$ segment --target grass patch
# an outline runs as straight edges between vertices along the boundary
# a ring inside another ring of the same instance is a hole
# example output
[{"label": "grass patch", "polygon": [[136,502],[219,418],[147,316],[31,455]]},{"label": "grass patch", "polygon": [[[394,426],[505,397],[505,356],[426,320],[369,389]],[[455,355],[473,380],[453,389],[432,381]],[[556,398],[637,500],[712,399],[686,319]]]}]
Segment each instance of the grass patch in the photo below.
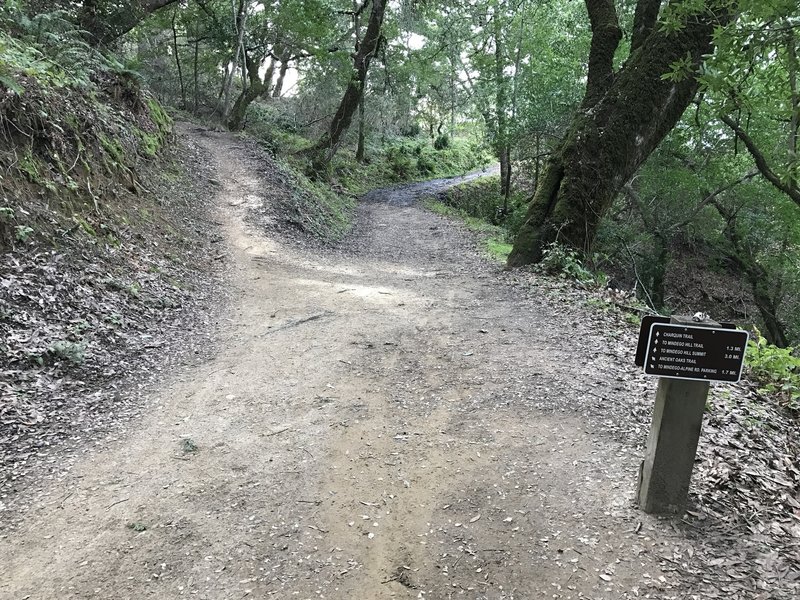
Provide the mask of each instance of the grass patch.
[{"label": "grass patch", "polygon": [[461,210],[434,199],[424,200],[424,205],[428,210],[445,217],[461,221],[469,230],[480,234],[484,252],[491,258],[499,262],[505,262],[512,248],[507,231],[502,227],[489,223],[482,219],[472,216]]},{"label": "grass patch", "polygon": [[487,238],[484,242],[486,246],[487,253],[498,262],[505,263],[514,246],[504,237],[500,238],[496,237]]},{"label": "grass patch", "polygon": [[746,363],[751,374],[761,386],[758,392],[776,396],[780,402],[796,414],[800,414],[800,358],[794,352],[793,348],[780,348],[768,343],[759,330],[755,329],[748,345],[746,357]]}]

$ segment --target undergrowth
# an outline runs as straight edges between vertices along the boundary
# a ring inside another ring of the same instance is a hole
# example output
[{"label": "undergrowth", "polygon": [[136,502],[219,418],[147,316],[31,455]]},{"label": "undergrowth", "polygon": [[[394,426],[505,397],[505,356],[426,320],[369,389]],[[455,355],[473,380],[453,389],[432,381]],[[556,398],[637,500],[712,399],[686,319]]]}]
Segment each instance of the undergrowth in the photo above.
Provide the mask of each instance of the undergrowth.
[{"label": "undergrowth", "polygon": [[344,151],[338,153],[334,159],[332,167],[333,179],[353,194],[361,195],[372,189],[389,186],[397,183],[417,181],[461,175],[487,164],[493,160],[483,148],[471,141],[460,139],[451,140],[446,147],[436,149],[435,141],[422,137],[411,138],[398,137],[385,139],[381,144],[369,147],[365,161],[360,163],[356,161],[352,152]]},{"label": "undergrowth", "polygon": [[128,209],[108,202],[122,190],[139,193],[137,166],[139,160],[154,157],[170,135],[171,121],[155,99],[142,89],[137,75],[125,69],[118,61],[87,46],[77,29],[58,12],[42,14],[30,19],[7,8],[0,9],[0,20],[7,30],[0,32],[0,210],[0,249],[22,247],[35,240],[58,246],[58,231],[78,231],[89,235],[98,229],[72,225],[92,219],[117,223]]},{"label": "undergrowth", "polygon": [[326,182],[312,180],[288,161],[281,159],[276,159],[277,165],[286,175],[292,190],[291,196],[283,199],[291,216],[290,222],[303,231],[312,235],[324,243],[333,243],[345,236],[351,230],[356,201],[351,195],[334,191]]},{"label": "undergrowth", "polygon": [[780,348],[768,343],[757,328],[753,333],[749,342],[746,357],[746,363],[752,375],[761,386],[760,392],[773,395],[792,411],[796,414],[800,413],[800,358],[794,354],[793,348]]},{"label": "undergrowth", "polygon": [[[307,175],[308,166],[300,153],[312,145],[312,141],[303,136],[303,128],[294,121],[289,111],[284,111],[281,100],[274,100],[268,103],[255,103],[248,108],[246,133],[253,137],[273,156],[290,179],[294,190],[288,208],[294,215],[291,223],[325,242],[332,242],[342,238],[351,228],[355,204],[355,198],[371,190],[403,182],[417,181],[462,174],[491,161],[486,149],[472,142],[459,139],[435,140],[419,137],[393,137],[368,145],[365,160],[360,162],[355,159],[354,149],[346,146],[340,149],[332,163],[328,180],[313,179]],[[491,252],[501,255],[504,251],[499,242],[491,244]]]}]

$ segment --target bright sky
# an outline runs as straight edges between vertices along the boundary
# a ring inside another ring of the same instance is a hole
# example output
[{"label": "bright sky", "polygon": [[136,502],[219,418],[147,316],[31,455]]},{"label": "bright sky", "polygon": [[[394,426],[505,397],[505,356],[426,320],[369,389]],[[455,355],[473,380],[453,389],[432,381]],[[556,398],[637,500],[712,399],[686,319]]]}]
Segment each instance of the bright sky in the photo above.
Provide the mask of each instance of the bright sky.
[{"label": "bright sky", "polygon": [[[300,71],[293,66],[288,69],[285,77],[282,96],[294,96],[297,92],[297,85],[301,77]],[[409,33],[404,36],[404,42],[407,48],[413,50],[417,50],[423,47],[426,41],[424,37],[415,33]],[[267,63],[262,66],[261,75],[266,71]],[[277,71],[274,77],[277,78]]]}]

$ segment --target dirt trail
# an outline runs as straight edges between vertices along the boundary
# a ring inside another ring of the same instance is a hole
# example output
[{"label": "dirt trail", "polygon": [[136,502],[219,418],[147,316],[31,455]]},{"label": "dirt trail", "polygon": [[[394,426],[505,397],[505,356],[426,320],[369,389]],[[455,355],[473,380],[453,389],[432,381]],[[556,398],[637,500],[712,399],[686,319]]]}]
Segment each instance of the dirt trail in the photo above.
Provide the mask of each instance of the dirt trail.
[{"label": "dirt trail", "polygon": [[13,534],[0,539],[0,598],[301,598],[361,599],[404,598],[595,598],[664,597],[659,588],[673,583],[658,569],[660,550],[684,543],[665,523],[645,518],[631,505],[637,461],[622,445],[593,432],[590,421],[546,409],[575,398],[575,374],[596,368],[565,354],[563,340],[575,331],[516,289],[496,282],[498,268],[478,255],[469,237],[445,220],[407,203],[393,204],[374,196],[360,206],[360,224],[346,248],[318,254],[276,241],[245,225],[246,210],[259,201],[264,185],[237,153],[238,139],[222,134],[194,135],[212,156],[221,187],[219,216],[228,237],[232,300],[215,360],[174,375],[155,396],[136,433],[110,447],[86,455]]}]

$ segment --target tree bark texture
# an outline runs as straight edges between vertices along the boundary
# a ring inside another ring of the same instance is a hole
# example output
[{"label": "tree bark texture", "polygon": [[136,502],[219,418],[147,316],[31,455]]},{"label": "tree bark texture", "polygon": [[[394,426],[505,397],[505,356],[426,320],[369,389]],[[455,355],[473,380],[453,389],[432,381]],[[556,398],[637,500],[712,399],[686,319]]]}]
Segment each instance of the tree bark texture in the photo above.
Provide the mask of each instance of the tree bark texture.
[{"label": "tree bark texture", "polygon": [[385,0],[372,0],[372,6],[366,32],[363,39],[359,45],[353,60],[353,71],[343,97],[327,131],[313,147],[306,151],[306,155],[311,159],[313,172],[321,173],[326,171],[351,123],[355,113],[361,100],[370,62],[377,51],[380,39],[385,9]]},{"label": "tree bark texture", "polygon": [[642,45],[646,39],[654,29],[657,21],[661,4],[661,0],[643,0],[636,3],[630,51],[632,53]]},{"label": "tree bark texture", "polygon": [[[222,122],[227,124],[230,114],[231,107],[230,102],[230,94],[235,74],[240,62],[240,58],[244,50],[244,37],[246,32],[246,28],[248,13],[245,9],[245,0],[239,0],[238,9],[232,4],[232,11],[233,25],[237,35],[236,44],[233,54],[233,62],[229,69],[227,63],[225,66],[225,75],[222,98],[222,104],[217,108]],[[246,57],[244,58],[245,68],[242,69],[244,78],[246,68]],[[246,87],[244,80],[243,87]]]},{"label": "tree bark texture", "polygon": [[503,30],[499,15],[495,15],[493,22],[495,49],[495,80],[496,94],[495,98],[497,117],[497,127],[495,145],[495,150],[500,163],[500,190],[503,201],[503,210],[504,214],[508,212],[508,203],[511,187],[511,159],[507,111],[509,102],[508,93],[508,82],[505,73],[505,59],[506,51],[503,36]]},{"label": "tree bark texture", "polygon": [[616,50],[622,37],[622,32],[620,28],[613,0],[586,0],[592,31],[587,78],[587,85],[582,107],[587,109],[595,105],[603,96],[613,83],[614,77],[613,62]]},{"label": "tree bark texture", "polygon": [[283,87],[285,79],[289,66],[289,62],[291,59],[291,55],[288,49],[281,54],[280,59],[281,64],[279,69],[278,76],[272,94],[272,98],[280,98],[283,92]]},{"label": "tree bark texture", "polygon": [[365,160],[365,148],[366,128],[365,99],[362,93],[362,97],[359,106],[358,136],[357,147],[355,157],[357,161],[363,163]]},{"label": "tree bark texture", "polygon": [[[608,73],[617,45],[608,40],[618,39],[616,17],[607,11],[609,2],[587,0],[592,18],[593,31],[609,39],[596,44],[593,35],[586,94],[583,104],[565,135],[550,157],[508,260],[509,267],[538,262],[549,244],[558,241],[585,253],[589,251],[601,220],[619,191],[678,121],[698,89],[696,73],[705,56],[711,52],[714,27],[728,18],[724,12],[710,10],[717,4],[712,0],[705,2],[709,9],[687,21],[678,31],[654,30],[615,76]],[[691,57],[691,70],[676,80],[662,77],[673,71],[674,63]]]},{"label": "tree bark texture", "polygon": [[175,57],[175,61],[179,79],[181,103],[181,108],[185,110],[186,108],[186,94],[181,61],[178,42],[178,34],[176,24],[177,11],[174,11],[172,17],[171,23],[173,44],[173,50]]}]

